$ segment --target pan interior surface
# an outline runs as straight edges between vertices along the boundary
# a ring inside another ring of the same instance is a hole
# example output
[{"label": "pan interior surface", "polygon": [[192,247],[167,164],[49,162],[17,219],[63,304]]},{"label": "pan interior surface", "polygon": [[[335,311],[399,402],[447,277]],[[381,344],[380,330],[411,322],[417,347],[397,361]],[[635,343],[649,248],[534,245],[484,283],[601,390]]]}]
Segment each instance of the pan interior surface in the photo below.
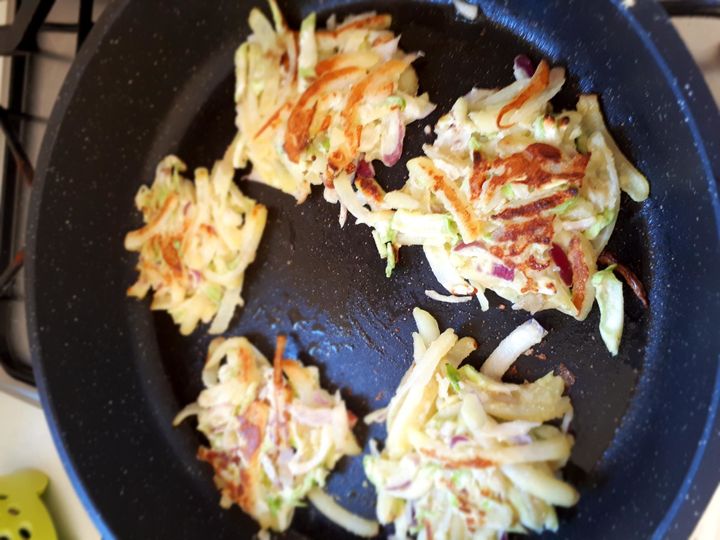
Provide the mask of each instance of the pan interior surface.
[{"label": "pan interior surface", "polygon": [[[154,167],[166,153],[176,153],[192,167],[208,166],[223,153],[234,133],[232,52],[248,33],[246,19],[253,2],[218,1],[211,11],[202,0],[175,3],[119,2],[101,23],[64,91],[42,155],[40,189],[35,194],[30,255],[31,329],[44,399],[68,464],[110,536],[238,538],[257,529],[239,509],[220,510],[210,468],[194,459],[201,438],[191,421],[173,430],[171,418],[201,390],[200,373],[210,339],[202,329],[182,338],[166,314],[151,315],[147,303],[126,299],[125,290],[134,280],[135,255],[123,251],[123,235],[141,222],[131,203],[139,186],[152,180]],[[511,83],[513,56],[522,53],[566,66],[570,77],[555,107],[573,107],[580,92],[598,92],[617,143],[650,179],[652,197],[641,206],[626,198],[609,248],[641,277],[650,293],[651,310],[645,312],[627,288],[625,330],[619,356],[611,358],[599,337],[597,307],[583,323],[550,311],[535,316],[550,333],[535,353],[518,361],[518,380],[535,378],[564,364],[577,378],[569,392],[574,402],[576,444],[566,473],[583,495],[576,509],[561,512],[560,538],[647,538],[655,532],[679,490],[700,441],[715,378],[690,376],[705,371],[717,348],[699,329],[708,328],[718,309],[704,292],[715,286],[707,261],[717,254],[717,231],[698,225],[715,219],[695,139],[666,77],[621,10],[609,2],[595,4],[592,12],[548,2],[484,3],[480,17],[472,24],[457,17],[451,5],[408,1],[382,3],[288,2],[281,6],[293,28],[312,10],[321,18],[373,9],[390,12],[403,49],[426,52],[416,65],[421,87],[439,107],[432,116],[408,127],[403,161],[391,169],[378,167],[380,184],[395,189],[405,181],[405,162],[433,139],[422,132],[473,86],[494,87]],[[427,299],[424,289],[439,289],[419,249],[405,248],[393,277],[387,280],[368,229],[350,223],[340,230],[336,206],[327,204],[317,189],[304,205],[268,187],[239,180],[242,191],[269,207],[268,225],[255,263],[249,269],[244,290],[245,304],[226,335],[245,335],[270,357],[276,333],[290,335],[289,354],[320,368],[323,385],[340,391],[358,417],[386,404],[411,361],[412,307],[420,306],[434,314],[442,325],[477,339],[481,347],[469,360],[477,366],[507,333],[531,316],[490,293],[491,310],[483,314],[476,302],[449,306]],[[374,491],[365,481],[360,457],[341,461],[327,487],[348,508],[369,517],[374,514]],[[292,535],[340,538],[343,533],[309,507],[297,511]],[[360,441],[385,437],[382,426],[357,427]],[[604,31],[608,24],[625,39],[613,39]]]}]

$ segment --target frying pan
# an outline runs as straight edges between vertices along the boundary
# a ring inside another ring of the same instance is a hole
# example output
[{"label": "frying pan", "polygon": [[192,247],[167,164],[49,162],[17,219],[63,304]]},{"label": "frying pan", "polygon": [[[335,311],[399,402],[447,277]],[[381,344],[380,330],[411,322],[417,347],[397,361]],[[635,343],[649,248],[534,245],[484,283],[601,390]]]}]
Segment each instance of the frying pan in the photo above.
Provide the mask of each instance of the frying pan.
[{"label": "frying pan", "polygon": [[[518,366],[519,378],[534,378],[564,363],[577,379],[569,391],[574,403],[576,444],[566,474],[583,495],[577,508],[561,512],[560,538],[687,538],[720,478],[718,405],[719,289],[718,114],[695,66],[657,3],[642,0],[629,8],[620,2],[482,1],[476,22],[459,20],[449,2],[305,0],[280,4],[292,26],[314,9],[323,21],[332,11],[342,15],[377,8],[391,13],[404,49],[426,51],[416,66],[422,87],[439,106],[434,116],[409,127],[404,157],[418,156],[428,138],[422,130],[473,86],[498,86],[510,83],[512,58],[521,52],[566,66],[571,77],[555,106],[573,106],[578,92],[599,92],[611,130],[622,148],[651,181],[651,198],[640,206],[625,198],[610,249],[639,275],[650,292],[650,311],[644,311],[626,288],[626,330],[618,357],[609,357],[599,337],[597,308],[583,323],[550,311],[536,316],[551,333],[537,350],[548,358],[523,357]],[[123,251],[123,235],[141,223],[131,203],[139,184],[149,182],[160,157],[176,152],[192,166],[208,165],[222,153],[233,134],[233,50],[247,36],[247,14],[255,2],[233,0],[121,1],[111,4],[83,47],[64,85],[48,127],[32,203],[28,256],[29,324],[37,380],[55,439],[71,476],[105,538],[248,538],[257,528],[238,508],[221,511],[209,468],[194,458],[201,439],[190,423],[173,430],[170,419],[201,390],[200,371],[210,337],[202,330],[183,338],[165,314],[151,314],[147,303],[126,299],[125,288],[134,281],[135,255]],[[470,359],[476,366],[508,332],[530,315],[498,307],[505,302],[491,294],[492,310],[483,314],[475,304],[450,306],[429,301],[422,292],[436,285],[419,249],[406,249],[394,277],[387,279],[365,226],[337,227],[337,209],[316,193],[303,205],[274,190],[236,178],[244,191],[269,207],[269,222],[257,259],[246,276],[246,307],[236,316],[227,335],[246,335],[269,355],[276,333],[288,333],[291,354],[320,368],[323,385],[340,390],[358,416],[386,404],[411,359],[412,306],[423,306],[437,316],[441,325],[478,338],[480,349]],[[344,459],[327,486],[349,509],[372,516],[375,493],[364,481],[360,458]],[[298,510],[290,536],[342,538],[344,533],[311,508]],[[390,189],[403,184],[405,161],[390,169],[379,167],[379,181]],[[359,439],[383,438],[383,427],[358,428]]]}]

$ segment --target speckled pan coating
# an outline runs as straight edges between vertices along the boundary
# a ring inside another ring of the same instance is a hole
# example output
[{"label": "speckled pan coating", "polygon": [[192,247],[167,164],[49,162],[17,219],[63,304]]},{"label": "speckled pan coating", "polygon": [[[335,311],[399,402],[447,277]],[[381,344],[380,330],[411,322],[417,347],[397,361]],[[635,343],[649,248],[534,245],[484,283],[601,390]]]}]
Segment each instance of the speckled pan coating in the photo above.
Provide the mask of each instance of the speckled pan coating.
[{"label": "speckled pan coating", "polygon": [[[651,179],[651,200],[640,206],[625,198],[611,248],[641,276],[650,292],[651,311],[645,313],[628,292],[626,330],[618,358],[608,356],[597,333],[597,310],[582,324],[554,312],[537,315],[550,334],[538,351],[549,358],[524,357],[518,367],[522,377],[534,377],[564,362],[575,375],[576,445],[568,472],[583,494],[577,509],[563,513],[559,538],[686,538],[719,478],[720,435],[715,415],[718,402],[719,289],[718,204],[718,114],[698,73],[661,10],[652,2],[639,0],[631,12],[613,2],[481,1],[482,17],[472,25],[457,20],[450,4],[403,1],[360,3],[305,1],[283,7],[294,27],[309,10],[355,12],[372,7],[390,10],[405,49],[427,52],[417,65],[422,86],[443,111],[471,87],[507,84],[513,55],[524,52],[567,66],[571,80],[557,103],[571,105],[579,91],[599,92],[612,130],[624,150]],[[232,136],[232,53],[247,32],[247,12],[254,3],[236,0],[124,1],[113,3],[88,39],[64,86],[47,132],[33,198],[28,250],[29,326],[37,378],[53,432],[69,471],[106,538],[243,538],[256,528],[239,510],[221,511],[209,469],[193,457],[200,438],[189,423],[176,431],[169,426],[174,413],[200,391],[200,368],[209,339],[201,332],[181,338],[166,316],[151,316],[146,303],[125,299],[124,290],[133,280],[135,256],[122,250],[124,233],[141,222],[131,203],[139,184],[152,180],[154,166],[165,153],[178,152],[193,166],[211,164]],[[528,314],[499,309],[500,300],[492,296],[492,311],[483,315],[475,304],[448,307],[425,299],[422,290],[433,281],[419,251],[407,248],[398,272],[388,281],[365,227],[337,228],[336,209],[316,194],[303,206],[263,186],[243,184],[241,188],[271,209],[267,230],[257,261],[248,272],[245,309],[234,319],[229,335],[248,335],[268,354],[275,332],[286,332],[302,360],[320,365],[324,384],[342,389],[353,409],[361,415],[386,403],[410,361],[411,308],[417,304],[433,311],[442,324],[480,339],[476,362]],[[363,482],[360,458],[344,462],[329,484],[345,505],[371,516],[374,494]],[[313,537],[339,538],[343,534],[311,510],[300,510],[294,531]],[[418,154],[425,137],[422,123],[409,127],[405,157]],[[381,167],[381,181],[390,187],[402,184],[405,162],[389,171]],[[375,427],[358,435],[382,437],[382,429]]]}]

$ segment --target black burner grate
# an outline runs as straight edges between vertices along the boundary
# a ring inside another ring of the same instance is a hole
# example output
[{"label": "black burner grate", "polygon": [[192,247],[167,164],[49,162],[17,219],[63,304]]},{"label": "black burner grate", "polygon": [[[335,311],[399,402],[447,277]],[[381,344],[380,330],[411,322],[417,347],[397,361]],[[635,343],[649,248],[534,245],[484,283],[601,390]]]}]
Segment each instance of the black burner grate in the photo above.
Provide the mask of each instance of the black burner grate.
[{"label": "black burner grate", "polygon": [[[0,107],[0,127],[6,138],[5,163],[0,182],[0,302],[12,302],[18,300],[12,286],[15,278],[22,268],[24,257],[24,246],[17,245],[17,229],[26,225],[19,220],[19,196],[24,182],[28,187],[32,184],[34,169],[20,140],[26,122],[31,119],[25,112],[28,65],[33,55],[38,53],[37,36],[44,32],[59,32],[76,34],[78,50],[92,27],[93,0],[79,0],[77,23],[57,23],[47,22],[47,18],[56,0],[18,0],[12,24],[0,27],[0,55],[10,57],[8,108]],[[34,381],[31,367],[14,355],[7,336],[0,335],[0,363],[8,374],[31,385]]]}]

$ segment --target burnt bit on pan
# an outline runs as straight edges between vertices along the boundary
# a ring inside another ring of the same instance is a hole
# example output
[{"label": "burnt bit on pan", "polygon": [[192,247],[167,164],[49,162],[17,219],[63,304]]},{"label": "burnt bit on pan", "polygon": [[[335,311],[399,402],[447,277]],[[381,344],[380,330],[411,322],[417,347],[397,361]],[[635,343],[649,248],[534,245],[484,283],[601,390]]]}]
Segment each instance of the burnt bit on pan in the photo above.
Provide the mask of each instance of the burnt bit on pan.
[{"label": "burnt bit on pan", "polygon": [[576,381],[576,377],[567,367],[564,363],[560,363],[555,370],[557,375],[562,378],[565,383],[567,390],[574,385]]},{"label": "burnt bit on pan", "polygon": [[640,280],[628,267],[623,264],[618,262],[617,258],[611,252],[604,250],[598,258],[598,262],[607,266],[614,264],[617,265],[615,269],[622,277],[646,309],[650,307],[645,288]]}]

